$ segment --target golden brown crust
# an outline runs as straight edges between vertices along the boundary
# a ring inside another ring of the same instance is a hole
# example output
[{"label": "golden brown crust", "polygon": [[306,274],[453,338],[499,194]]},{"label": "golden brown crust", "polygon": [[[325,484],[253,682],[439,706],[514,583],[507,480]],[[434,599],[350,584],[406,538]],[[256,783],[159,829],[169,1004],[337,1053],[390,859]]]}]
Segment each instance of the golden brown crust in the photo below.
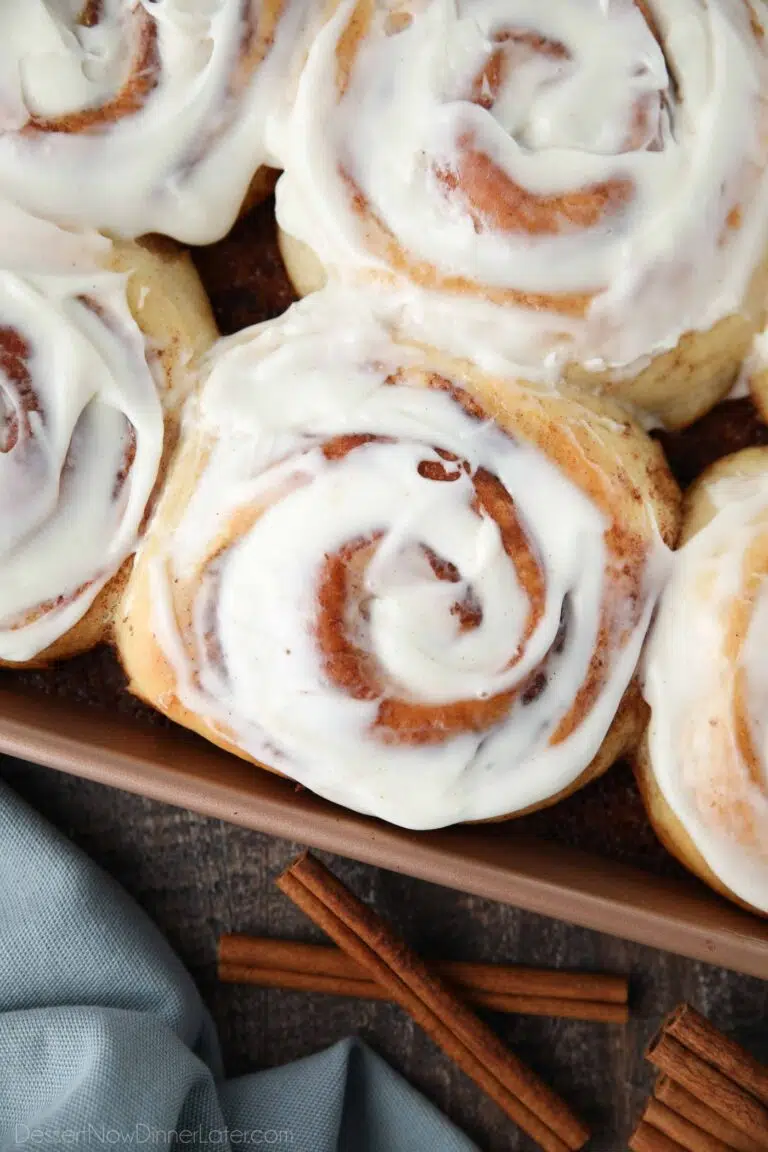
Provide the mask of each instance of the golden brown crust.
[{"label": "golden brown crust", "polygon": [[[577,363],[564,367],[564,379],[574,387],[606,396],[641,411],[653,412],[669,430],[686,428],[712,409],[731,389],[752,346],[753,340],[766,324],[768,295],[768,261],[756,271],[740,313],[725,317],[709,330],[685,333],[673,348],[655,355],[635,373],[627,370],[594,372]],[[279,248],[293,287],[301,297],[321,289],[327,281],[327,274],[319,259],[307,244],[278,229]],[[764,419],[768,419],[768,375],[768,371],[756,374],[751,388]]]},{"label": "golden brown crust", "polygon": [[[575,386],[612,397],[635,410],[650,413],[669,429],[685,428],[714,407],[731,390],[754,338],[768,322],[768,252],[756,268],[737,313],[727,315],[707,329],[686,331],[673,347],[659,352],[650,346],[640,362],[597,371],[576,359],[563,367],[564,379]],[[518,185],[480,148],[470,132],[457,141],[457,160],[448,167],[433,166],[433,175],[449,200],[471,221],[477,233],[551,235],[591,230],[608,221],[619,225],[636,192],[631,181],[621,177],[547,196]],[[583,319],[605,286],[599,283],[577,292],[532,292],[480,283],[463,275],[447,274],[428,261],[418,259],[387,226],[350,172],[339,166],[347,210],[357,218],[365,246],[377,267],[359,271],[361,280],[389,287],[404,279],[429,291],[464,297],[480,297],[496,305]],[[567,46],[524,28],[494,28],[494,46],[464,99],[490,109],[506,74],[536,55],[558,60],[568,58]],[[344,96],[362,44],[370,34],[377,6],[369,0],[359,0],[339,38],[336,53],[338,98]],[[326,283],[327,270],[309,245],[279,230],[279,244],[289,277],[299,295],[308,295]],[[624,152],[648,148],[648,107],[644,98],[637,99]],[[664,40],[647,0],[634,1],[664,53]],[[723,233],[741,227],[743,209],[737,203],[727,215]],[[768,411],[768,372],[755,392],[764,412]],[[745,165],[744,188],[754,187],[754,165]],[[764,39],[754,12],[747,3],[755,36]],[[670,93],[677,94],[674,70],[670,67]],[[410,21],[407,4],[397,16]]]},{"label": "golden brown crust", "polygon": [[[147,340],[148,357],[158,360],[158,374],[164,383],[165,438],[163,455],[154,492],[147,513],[161,490],[179,434],[181,408],[196,380],[196,370],[202,357],[210,348],[218,334],[206,295],[189,256],[172,242],[149,238],[139,243],[115,242],[106,262],[110,269],[127,275],[127,301],[133,317]],[[87,651],[108,638],[115,610],[121,598],[133,562],[130,558],[99,593],[90,608],[76,625],[37,656],[26,662],[0,662],[0,666],[23,667],[43,667],[53,662]]]},{"label": "golden brown crust", "polygon": [[680,542],[681,547],[702,530],[715,516],[717,509],[710,497],[710,492],[712,485],[723,479],[763,475],[768,469],[768,447],[757,446],[746,448],[738,452],[720,459],[708,467],[686,491],[683,502]]},{"label": "golden brown crust", "polygon": [[563,790],[541,802],[519,811],[502,815],[493,819],[476,823],[496,823],[524,816],[559,803],[601,776],[614,764],[636,749],[648,722],[648,708],[644,701],[637,681],[633,680],[626,691],[609,730],[597,754],[581,775]]},{"label": "golden brown crust", "polygon": [[745,909],[767,919],[768,913],[747,903],[730,890],[712,870],[667,802],[658,786],[652,766],[648,744],[647,731],[633,759],[634,774],[649,818],[657,836],[666,849],[690,871],[717,892]]},{"label": "golden brown crust", "polygon": [[[397,384],[449,390],[472,417],[493,419],[516,439],[529,442],[558,464],[602,510],[613,526],[606,537],[614,583],[604,608],[603,638],[615,633],[619,617],[628,629],[627,608],[642,603],[638,583],[650,543],[646,507],[653,508],[662,538],[671,546],[677,537],[680,495],[659,448],[612,403],[592,397],[577,403],[574,394],[557,395],[510,382],[491,381],[471,366],[428,352],[428,368],[402,370],[396,377]],[[347,631],[345,605],[375,539],[367,537],[328,556],[320,580],[316,635],[329,680],[358,699],[380,699],[377,725],[388,742],[434,743],[448,738],[453,732],[491,728],[510,707],[510,692],[484,701],[457,701],[454,705],[426,706],[399,698],[378,680],[379,672],[369,655],[355,645]],[[238,746],[233,733],[185,706],[178,695],[175,671],[152,631],[151,565],[163,564],[163,541],[181,519],[205,465],[211,444],[198,432],[184,444],[173,469],[153,529],[132,578],[116,626],[116,641],[132,691],[172,718],[246,760],[254,760]],[[544,593],[540,563],[521,536],[509,495],[480,469],[473,476],[477,500],[499,524],[504,547],[513,558],[521,584],[528,589],[533,618]],[[598,776],[636,744],[646,723],[646,708],[634,683],[628,689],[599,753],[563,796]],[[606,672],[602,650],[597,651],[580,692],[554,739],[565,740],[599,697]],[[197,572],[210,572],[226,551],[268,506],[259,504],[234,514],[208,548]],[[194,665],[194,643],[191,632],[198,573],[185,580],[174,579],[171,594],[178,635]],[[361,433],[327,441],[323,451],[332,460],[356,450],[373,438]],[[448,482],[465,463],[441,452],[442,463],[429,462],[431,480]],[[456,604],[463,628],[476,626],[476,607],[470,602]],[[453,574],[440,556],[427,557],[438,579],[451,581]],[[547,674],[543,666],[526,682],[530,691],[537,691],[538,678]],[[217,641],[214,634],[205,638],[208,655],[215,658]]]},{"label": "golden brown crust", "polygon": [[576,364],[566,367],[565,376],[575,386],[601,392],[637,409],[654,413],[669,430],[687,427],[713,408],[731,389],[751,348],[754,338],[766,326],[768,295],[768,259],[755,272],[740,312],[726,317],[707,330],[684,333],[674,348],[653,356],[647,364],[635,374],[604,372],[595,374]]},{"label": "golden brown crust", "polygon": [[241,219],[266,200],[274,191],[279,175],[277,170],[266,166],[258,169],[252,178],[239,212],[238,218]]},{"label": "golden brown crust", "polygon": [[[657,782],[650,753],[647,729],[633,760],[635,776],[650,820],[658,837],[670,853],[691,871],[716,891],[745,908],[764,916],[768,914],[744,902],[727,887],[708,864],[682,823],[666,800]],[[718,512],[710,496],[712,485],[723,479],[764,475],[768,472],[768,447],[748,448],[718,461],[709,467],[687,491],[683,502],[683,519],[680,544],[685,544],[705,528]],[[735,632],[738,643],[742,643],[747,630],[743,623]],[[747,597],[734,604],[735,609],[747,608],[750,602]]]},{"label": "golden brown crust", "polygon": [[324,266],[311,247],[278,226],[277,232],[279,250],[289,279],[298,296],[303,297],[320,290],[326,285],[328,277]]}]

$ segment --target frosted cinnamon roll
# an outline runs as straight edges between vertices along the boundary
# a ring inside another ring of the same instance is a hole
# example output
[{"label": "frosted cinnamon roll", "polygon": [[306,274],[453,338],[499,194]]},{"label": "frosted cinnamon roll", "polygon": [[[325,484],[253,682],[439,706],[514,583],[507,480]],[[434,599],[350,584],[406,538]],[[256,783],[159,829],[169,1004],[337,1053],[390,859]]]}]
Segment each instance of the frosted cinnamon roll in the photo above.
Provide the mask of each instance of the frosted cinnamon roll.
[{"label": "frosted cinnamon roll", "polygon": [[235,753],[278,771],[343,805],[416,829],[500,817],[552,802],[599,773],[636,740],[646,720],[632,677],[676,529],[676,491],[658,447],[614,408],[487,377],[469,365],[398,340],[352,300],[326,290],[274,321],[231,338],[221,346],[133,574],[115,633],[132,689],[168,715]]},{"label": "frosted cinnamon roll", "polygon": [[682,547],[661,603],[644,662],[644,695],[651,708],[651,722],[637,762],[638,776],[651,818],[663,842],[680,860],[718,891],[763,913],[768,913],[768,552],[768,449],[753,447],[719,461],[702,476],[687,496]]},{"label": "frosted cinnamon roll", "polygon": [[274,180],[264,166],[270,159],[266,123],[285,103],[297,43],[310,18],[310,0],[28,0],[3,5],[0,15],[0,192],[30,212],[66,225],[88,225],[129,238],[156,231],[193,244],[217,240],[229,230],[246,198],[254,202],[270,191]]},{"label": "frosted cinnamon roll", "polygon": [[[87,649],[104,638],[126,572],[123,567],[137,545],[150,502],[176,436],[180,405],[191,390],[196,360],[217,336],[205,295],[188,258],[127,243],[100,249],[97,266],[89,266],[93,250],[66,273],[44,274],[29,268],[0,272],[0,664],[41,664]],[[63,260],[75,238],[64,236],[56,257]],[[42,254],[28,253],[22,262],[34,267]]]},{"label": "frosted cinnamon roll", "polygon": [[755,0],[546,0],[343,0],[311,48],[286,138],[285,168],[276,193],[283,252],[295,285],[304,294],[331,276],[413,284],[434,297],[430,303],[418,292],[410,301],[432,341],[489,358],[498,351],[528,378],[553,382],[561,378],[605,392],[681,427],[726,394],[765,311],[768,198],[768,54],[764,6]]}]

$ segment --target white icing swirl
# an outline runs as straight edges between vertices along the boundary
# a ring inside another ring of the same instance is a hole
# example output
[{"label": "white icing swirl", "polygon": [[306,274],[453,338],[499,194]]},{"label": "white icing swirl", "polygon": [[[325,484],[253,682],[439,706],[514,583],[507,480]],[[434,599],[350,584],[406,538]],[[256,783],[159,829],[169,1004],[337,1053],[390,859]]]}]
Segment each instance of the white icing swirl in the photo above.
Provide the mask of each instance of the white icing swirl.
[{"label": "white icing swirl", "polygon": [[144,339],[127,307],[123,277],[103,272],[65,276],[21,276],[4,271],[0,275],[0,659],[8,662],[31,660],[70,630],[84,615],[100,591],[133,550],[157,474],[163,443],[163,416],[153,376],[146,358]]},{"label": "white icing swirl", "polygon": [[[172,670],[173,691],[183,706],[204,719],[218,736],[334,801],[412,828],[427,828],[514,812],[553,796],[574,783],[599,750],[633,674],[667,558],[649,507],[640,513],[641,528],[619,545],[624,526],[612,518],[625,495],[627,478],[609,480],[588,453],[601,442],[601,421],[578,405],[556,433],[538,396],[526,396],[535,422],[544,422],[540,437],[512,439],[462,389],[461,369],[448,380],[417,346],[398,345],[361,305],[323,293],[290,310],[282,320],[243,333],[221,344],[202,395],[199,417],[142,553],[151,634]],[[541,446],[563,438],[563,459],[549,458]],[[329,340],[329,321],[343,314],[345,321]],[[592,497],[604,487],[605,507]]]},{"label": "white icing swirl", "polygon": [[653,713],[648,734],[650,765],[661,793],[713,873],[740,899],[768,913],[768,663],[768,474],[717,480],[707,492],[718,509],[716,516],[677,553],[672,578],[665,590],[646,652],[644,693]]},{"label": "white icing swirl", "polygon": [[370,20],[368,5],[346,0],[315,41],[301,80],[286,142],[277,197],[279,222],[285,231],[309,245],[336,276],[397,271],[427,289],[458,294],[452,314],[444,316],[444,339],[470,347],[478,318],[467,311],[467,294],[485,299],[484,336],[529,373],[556,375],[563,362],[576,360],[593,369],[628,364],[675,345],[684,331],[706,329],[741,306],[755,267],[764,256],[768,215],[768,71],[763,6],[746,0],[491,0],[376,0]]},{"label": "white icing swirl", "polygon": [[31,216],[13,204],[0,198],[0,270],[29,274],[59,275],[64,273],[93,272],[108,262],[112,244],[107,238],[90,229],[65,230],[48,221]]},{"label": "white icing swirl", "polygon": [[30,212],[65,224],[86,225],[129,237],[157,231],[191,243],[207,243],[224,235],[234,222],[254,173],[270,159],[266,138],[267,120],[284,109],[295,47],[312,22],[309,5],[300,0],[140,0],[27,0],[3,5],[0,15],[0,192]]}]

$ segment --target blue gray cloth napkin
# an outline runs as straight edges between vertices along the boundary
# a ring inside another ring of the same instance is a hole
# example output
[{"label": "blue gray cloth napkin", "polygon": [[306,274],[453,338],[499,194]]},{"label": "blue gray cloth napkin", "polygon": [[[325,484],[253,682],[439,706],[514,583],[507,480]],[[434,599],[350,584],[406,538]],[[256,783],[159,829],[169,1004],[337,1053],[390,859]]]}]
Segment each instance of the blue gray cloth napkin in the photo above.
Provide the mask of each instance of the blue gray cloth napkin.
[{"label": "blue gray cloth napkin", "polygon": [[266,1149],[294,1152],[475,1152],[473,1144],[370,1050],[353,1038],[285,1067],[224,1082],[215,1030],[188,973],[152,923],[108,876],[0,783],[0,1152],[23,1149],[181,1148]]}]

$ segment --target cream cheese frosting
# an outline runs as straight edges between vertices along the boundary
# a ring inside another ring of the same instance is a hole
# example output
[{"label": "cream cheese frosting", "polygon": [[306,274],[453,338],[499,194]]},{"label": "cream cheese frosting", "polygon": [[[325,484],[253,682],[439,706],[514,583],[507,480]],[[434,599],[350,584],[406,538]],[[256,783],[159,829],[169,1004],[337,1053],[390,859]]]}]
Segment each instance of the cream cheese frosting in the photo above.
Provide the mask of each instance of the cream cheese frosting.
[{"label": "cream cheese frosting", "polygon": [[760,476],[738,476],[715,481],[706,491],[717,513],[677,554],[671,579],[665,590],[644,659],[644,693],[652,711],[648,737],[649,760],[660,792],[713,873],[733,894],[754,907],[768,912],[768,591],[768,472]]},{"label": "cream cheese frosting", "polygon": [[399,272],[429,291],[439,290],[442,334],[458,351],[470,349],[480,323],[484,344],[533,377],[555,379],[564,362],[576,360],[592,369],[632,365],[676,344],[683,332],[708,328],[740,307],[765,246],[768,217],[768,66],[764,7],[744,0],[650,0],[645,6],[626,0],[428,0],[400,3],[378,0],[370,7],[344,0],[312,45],[283,144],[276,207],[281,228],[308,245],[336,279]]},{"label": "cream cheese frosting", "polygon": [[[144,339],[126,304],[124,277],[105,272],[77,270],[65,276],[0,271],[0,661],[30,661],[72,628],[84,615],[100,591],[135,548],[149,497],[155,484],[163,446],[163,414]],[[73,238],[62,237],[63,254]]]},{"label": "cream cheese frosting", "polygon": [[308,0],[145,0],[25,0],[3,5],[0,15],[0,192],[27,211],[62,224],[91,226],[129,238],[156,231],[190,243],[207,243],[224,235],[234,222],[254,173],[271,159],[266,139],[266,120],[284,110],[297,45],[313,24]]},{"label": "cream cheese frosting", "polygon": [[[161,502],[136,571],[147,571],[150,633],[172,671],[173,690],[184,709],[204,718],[218,736],[332,800],[408,827],[424,828],[518,811],[572,786],[600,748],[632,676],[668,560],[650,507],[641,513],[639,536],[622,548],[613,503],[625,499],[627,479],[608,478],[590,459],[590,444],[600,445],[602,421],[574,404],[571,423],[554,433],[536,395],[522,393],[531,420],[545,422],[541,439],[511,436],[467,399],[459,384],[442,377],[417,345],[398,344],[361,301],[326,290],[274,321],[225,340],[214,355],[208,380],[190,415],[184,454]],[[340,638],[327,632],[324,605],[333,603],[332,571],[347,590]],[[464,700],[468,708],[499,707],[498,717],[452,732],[449,718]],[[384,716],[423,711],[430,717],[408,743]],[[490,512],[481,484],[502,504],[496,520]],[[562,459],[541,447],[562,437]],[[140,609],[129,591],[127,618]],[[590,702],[573,722],[582,692]]]}]

